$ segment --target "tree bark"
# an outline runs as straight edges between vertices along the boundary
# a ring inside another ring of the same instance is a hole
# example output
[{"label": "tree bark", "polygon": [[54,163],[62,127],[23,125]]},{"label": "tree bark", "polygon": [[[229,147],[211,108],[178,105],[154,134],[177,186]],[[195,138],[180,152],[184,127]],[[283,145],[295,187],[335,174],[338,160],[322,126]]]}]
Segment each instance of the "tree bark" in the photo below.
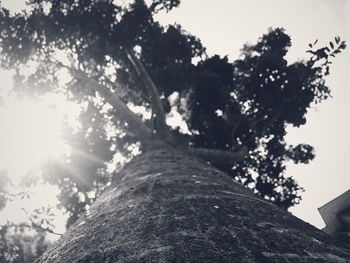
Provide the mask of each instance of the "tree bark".
[{"label": "tree bark", "polygon": [[341,263],[350,262],[350,251],[340,244],[335,243],[330,236],[261,198],[257,196],[225,174],[190,155],[170,149],[158,149],[137,156],[115,177],[113,183],[95,202],[89,212],[72,225],[68,231],[53,248],[37,261],[38,263],[51,262],[111,262],[260,262],[297,262]]}]

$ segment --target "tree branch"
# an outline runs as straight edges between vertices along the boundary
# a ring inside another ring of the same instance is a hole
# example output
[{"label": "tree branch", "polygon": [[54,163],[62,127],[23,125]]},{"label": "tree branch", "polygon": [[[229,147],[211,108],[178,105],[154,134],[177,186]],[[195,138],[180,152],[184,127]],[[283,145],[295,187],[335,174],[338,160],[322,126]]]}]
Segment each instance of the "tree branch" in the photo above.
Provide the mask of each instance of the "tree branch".
[{"label": "tree branch", "polygon": [[93,91],[97,92],[102,95],[106,102],[112,105],[119,119],[124,122],[128,124],[129,127],[136,137],[141,140],[142,143],[149,143],[149,140],[153,133],[138,116],[127,107],[127,106],[120,98],[116,93],[111,91],[102,85],[94,79],[89,77],[82,71],[65,65],[60,62],[56,62],[57,65],[67,69],[75,75],[83,79],[90,87]]},{"label": "tree branch", "polygon": [[[23,207],[22,209],[26,215],[31,224],[32,225],[25,224],[27,223],[23,223],[17,226],[21,227],[32,228],[37,229],[56,235],[60,236],[64,234],[62,233],[58,233],[53,230],[49,228],[46,228],[39,224],[34,221],[29,214]],[[15,227],[16,227],[16,224],[11,225]]]},{"label": "tree branch", "polygon": [[275,123],[283,110],[284,107],[280,107],[275,113],[274,115],[269,118],[263,118],[263,117],[256,120],[249,121],[249,124],[250,128],[256,131],[257,131],[259,125],[263,124],[265,120],[267,122],[262,126],[261,130],[264,132],[266,132],[266,131],[271,125]]},{"label": "tree branch", "polygon": [[143,82],[150,97],[152,106],[152,115],[155,115],[155,131],[165,138],[169,136],[169,128],[166,123],[166,115],[162,103],[160,99],[160,95],[156,86],[154,82],[148,73],[146,69],[142,63],[135,55],[131,50],[125,49],[127,56],[134,68],[137,74],[141,80]]},{"label": "tree branch", "polygon": [[244,145],[239,151],[235,152],[228,151],[222,150],[211,149],[199,148],[193,148],[191,147],[187,149],[187,151],[196,156],[204,160],[208,161],[214,165],[226,165],[235,161],[239,161],[245,158],[245,157],[248,153],[248,148]]}]

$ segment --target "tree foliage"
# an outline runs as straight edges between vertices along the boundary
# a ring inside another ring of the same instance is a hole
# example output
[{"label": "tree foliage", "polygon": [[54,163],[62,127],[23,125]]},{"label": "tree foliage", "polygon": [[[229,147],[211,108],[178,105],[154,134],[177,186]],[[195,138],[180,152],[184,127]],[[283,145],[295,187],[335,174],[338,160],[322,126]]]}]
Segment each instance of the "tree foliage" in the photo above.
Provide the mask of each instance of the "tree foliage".
[{"label": "tree foliage", "polygon": [[[302,189],[293,178],[286,174],[286,161],[291,160],[297,163],[307,163],[314,158],[313,147],[306,144],[288,145],[285,139],[287,125],[298,127],[306,123],[305,116],[309,107],[329,97],[331,92],[325,83],[332,57],[345,48],[345,42],[338,37],[326,47],[317,48],[315,43],[310,45],[310,58],[290,64],[285,58],[292,41],[282,28],[270,29],[254,45],[248,44],[243,47],[241,57],[232,63],[227,58],[216,55],[209,58],[199,39],[184,30],[178,25],[161,26],[152,16],[161,9],[168,11],[179,5],[179,0],[157,0],[149,1],[137,0],[129,4],[121,4],[117,1],[79,0],[29,0],[27,13],[12,15],[3,7],[0,12],[0,28],[1,64],[3,68],[16,69],[14,91],[20,96],[39,96],[48,92],[64,92],[68,99],[82,104],[79,129],[75,131],[67,125],[65,139],[72,148],[69,164],[49,163],[43,168],[43,178],[61,188],[59,199],[70,216],[68,226],[87,210],[114,175],[106,168],[116,154],[129,159],[137,149],[144,150],[153,142],[161,140],[195,153],[200,148],[202,155],[215,156],[221,161],[207,160],[265,198],[286,209],[298,203]],[[165,116],[174,110],[180,114],[188,127],[184,130],[179,127],[171,128],[165,125]],[[35,61],[36,68],[29,76],[22,73],[20,66]],[[144,111],[131,118],[130,106],[141,106]],[[70,76],[62,85],[61,77],[64,72]],[[241,158],[223,158],[234,152]],[[152,112],[151,117],[145,117],[147,112]],[[65,59],[59,58],[61,53],[65,54]]]},{"label": "tree foliage", "polygon": [[33,262],[48,249],[49,242],[46,240],[44,231],[40,231],[36,232],[30,229],[33,227],[28,225],[22,224],[8,224],[0,227],[0,261],[5,263],[9,262],[14,263],[31,263]]}]

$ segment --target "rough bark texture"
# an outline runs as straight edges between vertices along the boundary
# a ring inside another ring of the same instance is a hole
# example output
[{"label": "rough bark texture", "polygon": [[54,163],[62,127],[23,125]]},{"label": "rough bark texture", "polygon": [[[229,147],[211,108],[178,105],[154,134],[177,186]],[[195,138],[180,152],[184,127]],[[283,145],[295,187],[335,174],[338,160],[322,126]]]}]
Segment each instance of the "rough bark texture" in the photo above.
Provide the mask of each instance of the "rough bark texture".
[{"label": "rough bark texture", "polygon": [[127,165],[115,179],[113,183],[98,199],[91,208],[90,212],[78,220],[68,231],[52,250],[45,254],[38,262],[163,262],[294,262],[341,263],[350,262],[350,250],[334,243],[330,236],[270,203],[258,197],[223,173],[204,163],[188,155],[167,149],[148,152],[137,157]]}]

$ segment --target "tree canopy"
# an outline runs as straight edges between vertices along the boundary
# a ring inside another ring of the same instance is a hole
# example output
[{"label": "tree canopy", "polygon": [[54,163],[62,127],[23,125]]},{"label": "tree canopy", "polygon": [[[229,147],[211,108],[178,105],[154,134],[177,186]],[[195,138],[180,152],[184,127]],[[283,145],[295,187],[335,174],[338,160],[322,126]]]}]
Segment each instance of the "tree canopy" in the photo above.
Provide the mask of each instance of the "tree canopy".
[{"label": "tree canopy", "polygon": [[[66,125],[65,140],[72,150],[67,163],[47,163],[42,168],[42,178],[49,183],[58,185],[61,191],[59,198],[63,208],[69,213],[68,225],[72,224],[92,203],[108,184],[121,165],[135,154],[164,142],[199,156],[230,175],[263,197],[286,209],[300,202],[302,188],[286,171],[286,162],[307,163],[315,157],[313,147],[307,144],[289,145],[285,139],[287,125],[298,127],[306,123],[305,116],[310,105],[320,102],[330,96],[330,90],[325,84],[332,58],[345,48],[345,43],[338,36],[326,46],[318,48],[318,43],[310,44],[309,56],[304,60],[292,63],[286,61],[286,55],[291,44],[291,37],[281,28],[270,29],[254,44],[247,44],[243,47],[240,58],[232,62],[220,55],[208,56],[200,40],[177,25],[161,26],[154,18],[154,14],[160,11],[169,11],[179,5],[180,0],[158,0],[148,1],[138,0],[128,3],[122,1],[78,0],[29,0],[26,12],[14,15],[4,8],[0,10],[0,26],[1,67],[15,70],[14,91],[17,95],[35,98],[49,92],[62,92],[68,99],[81,105],[80,125],[78,129]],[[5,172],[0,177],[0,200],[4,206],[9,195],[5,186],[9,179]],[[170,127],[166,121],[174,111],[181,115],[183,123]],[[30,63],[36,65],[30,74],[24,74],[20,66]],[[114,164],[114,170],[107,169],[108,165]],[[124,157],[117,160],[116,155]]]}]

